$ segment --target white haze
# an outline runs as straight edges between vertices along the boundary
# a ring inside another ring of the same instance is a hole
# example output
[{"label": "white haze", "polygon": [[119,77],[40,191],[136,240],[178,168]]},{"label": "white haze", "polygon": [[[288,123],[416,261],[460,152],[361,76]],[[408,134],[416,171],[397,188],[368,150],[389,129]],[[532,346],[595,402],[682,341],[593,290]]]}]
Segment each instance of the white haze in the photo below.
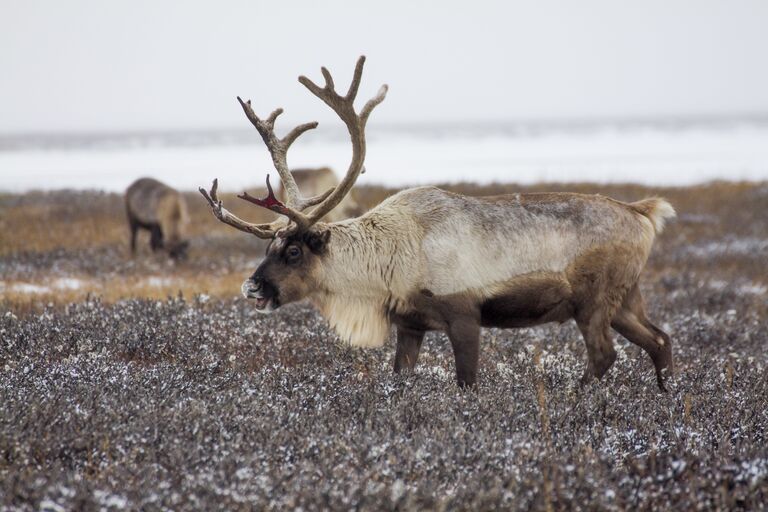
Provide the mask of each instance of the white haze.
[{"label": "white haze", "polygon": [[[575,129],[514,130],[494,128],[416,130],[379,126],[371,122],[366,171],[358,183],[397,186],[465,181],[470,182],[634,182],[652,185],[688,185],[716,179],[739,180],[768,180],[768,123],[739,123],[685,126],[597,126]],[[218,176],[223,190],[232,192],[263,183],[266,173],[275,174],[267,152],[256,132],[152,136],[48,142],[47,150],[40,141],[17,140],[15,146],[0,152],[0,190],[20,192],[33,189],[90,188],[121,191],[138,176],[153,176],[181,189],[193,190]],[[327,165],[342,173],[350,161],[350,143],[335,131],[334,136],[307,134],[293,146],[289,157],[292,167]]]}]

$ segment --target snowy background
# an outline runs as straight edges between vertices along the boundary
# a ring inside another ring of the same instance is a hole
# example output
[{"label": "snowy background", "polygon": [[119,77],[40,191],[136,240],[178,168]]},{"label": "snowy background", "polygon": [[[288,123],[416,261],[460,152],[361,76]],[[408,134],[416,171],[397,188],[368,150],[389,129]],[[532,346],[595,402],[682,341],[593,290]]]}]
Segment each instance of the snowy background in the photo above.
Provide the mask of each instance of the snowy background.
[{"label": "snowy background", "polygon": [[[396,187],[429,183],[470,182],[486,183],[587,182],[605,183],[632,182],[658,186],[690,185],[712,180],[768,180],[768,120],[723,120],[708,122],[597,124],[457,124],[400,126],[370,123],[367,173],[360,177],[359,184],[381,184]],[[210,131],[63,136],[19,136],[0,139],[0,190],[16,192],[65,188],[122,191],[136,178],[151,175],[180,189],[193,190],[218,176],[225,190],[233,191],[263,183],[265,173],[273,172],[268,153],[255,130]],[[289,156],[292,167],[330,166],[341,174],[349,163],[350,143],[337,126],[322,126],[299,139]]]}]

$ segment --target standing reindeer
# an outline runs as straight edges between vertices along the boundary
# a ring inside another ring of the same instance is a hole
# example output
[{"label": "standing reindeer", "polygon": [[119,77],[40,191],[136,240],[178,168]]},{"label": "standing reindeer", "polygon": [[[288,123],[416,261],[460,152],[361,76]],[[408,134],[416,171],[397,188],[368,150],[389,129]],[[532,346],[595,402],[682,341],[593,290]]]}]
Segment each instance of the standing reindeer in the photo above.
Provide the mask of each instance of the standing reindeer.
[{"label": "standing reindeer", "polygon": [[150,178],[142,178],[137,180],[128,187],[125,194],[125,200],[127,216],[131,233],[130,245],[132,254],[136,254],[136,237],[139,229],[144,229],[150,231],[150,246],[153,251],[165,249],[170,257],[174,259],[185,259],[189,243],[184,237],[185,228],[188,222],[188,216],[186,203],[181,193],[157,180]]},{"label": "standing reindeer", "polygon": [[273,129],[281,108],[264,120],[255,115],[249,102],[238,99],[246,115],[266,143],[285,190],[285,203],[275,198],[267,176],[268,197],[260,200],[245,193],[238,197],[286,217],[270,224],[251,224],[231,214],[217,198],[217,179],[209,192],[200,188],[218,220],[255,236],[272,240],[262,263],[242,285],[243,295],[254,300],[256,309],[268,314],[282,305],[309,297],[345,341],[357,346],[379,346],[386,340],[392,323],[398,328],[394,372],[414,368],[426,330],[445,330],[453,348],[459,386],[470,386],[476,383],[480,327],[523,327],[575,319],[586,343],[588,359],[582,382],[602,377],[617,358],[610,334],[611,327],[643,349],[653,361],[659,387],[664,390],[664,373],[673,370],[672,345],[669,336],[647,319],[638,283],[655,237],[675,211],[665,200],[654,198],[628,204],[600,196],[563,193],[521,194],[473,198],[430,187],[413,188],[394,195],[361,217],[334,223],[318,222],[348,194],[363,168],[366,150],[365,129],[370,112],[386,98],[386,85],[356,113],[354,106],[365,59],[359,59],[347,94],[337,94],[331,74],[323,67],[324,88],[301,76],[298,81],[335,111],[348,128],[352,146],[352,159],[346,174],[338,186],[311,198],[301,197],[286,161],[287,150],[299,135],[317,126],[317,122],[300,125],[279,139]]}]

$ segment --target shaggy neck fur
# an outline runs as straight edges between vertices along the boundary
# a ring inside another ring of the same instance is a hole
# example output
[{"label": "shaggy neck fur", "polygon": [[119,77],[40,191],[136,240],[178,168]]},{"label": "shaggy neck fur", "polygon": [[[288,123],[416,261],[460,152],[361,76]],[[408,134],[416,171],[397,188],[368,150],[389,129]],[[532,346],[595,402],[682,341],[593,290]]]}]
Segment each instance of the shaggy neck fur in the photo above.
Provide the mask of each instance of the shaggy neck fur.
[{"label": "shaggy neck fur", "polygon": [[403,216],[380,211],[371,213],[359,218],[327,225],[331,232],[327,255],[323,256],[319,271],[318,281],[325,287],[314,294],[313,300],[323,314],[342,339],[354,346],[371,347],[382,346],[390,331],[389,312],[402,307],[415,276],[408,274],[409,267],[416,272],[418,253],[416,239],[421,230],[416,226],[402,226]]}]

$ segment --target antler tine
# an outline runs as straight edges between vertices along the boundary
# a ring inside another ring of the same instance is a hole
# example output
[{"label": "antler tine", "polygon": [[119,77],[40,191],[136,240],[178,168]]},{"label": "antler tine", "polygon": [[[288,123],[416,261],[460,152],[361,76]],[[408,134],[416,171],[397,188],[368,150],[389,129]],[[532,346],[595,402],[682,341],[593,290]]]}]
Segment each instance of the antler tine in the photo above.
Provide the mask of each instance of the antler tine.
[{"label": "antler tine", "polygon": [[360,56],[356,64],[355,69],[353,74],[353,78],[347,93],[346,98],[353,103],[356,98],[359,87],[361,81],[364,64],[366,59],[365,56]]},{"label": "antler tine", "polygon": [[286,151],[291,144],[303,133],[309,130],[313,129],[317,127],[319,123],[314,121],[312,121],[298,126],[291,130],[281,141],[284,145]]},{"label": "antler tine", "polygon": [[[274,128],[274,123],[277,117],[283,113],[283,109],[281,108],[277,108],[277,109],[273,111],[270,115],[267,120],[268,125],[269,124],[270,128]],[[250,101],[249,99],[248,104],[250,107]]]},{"label": "antler tine", "polygon": [[303,133],[318,126],[317,122],[306,123],[293,128],[283,139],[279,139],[274,132],[274,124],[278,116],[282,114],[283,110],[279,108],[272,112],[266,120],[261,120],[253,111],[250,100],[244,101],[238,96],[237,98],[247,117],[260,134],[271,155],[276,170],[280,177],[286,196],[287,207],[297,209],[302,200],[298,187],[287,165],[287,152],[292,143]]},{"label": "antler tine", "polygon": [[277,231],[283,227],[277,223],[265,224],[255,224],[244,221],[224,208],[222,203],[217,197],[218,180],[214,179],[210,192],[206,191],[203,187],[199,187],[199,191],[209,204],[214,214],[220,221],[237,229],[254,235],[260,238],[269,239],[274,238]]},{"label": "antler tine", "polygon": [[353,148],[352,160],[346,174],[339,185],[307,216],[309,225],[316,223],[322,217],[339,204],[352,188],[363,169],[366,147],[364,130],[369,116],[373,109],[385,99],[388,89],[386,85],[382,86],[374,97],[365,104],[360,114],[355,113],[354,104],[361,80],[366,57],[362,56],[357,61],[352,81],[346,96],[342,97],[334,89],[334,82],[325,66],[321,70],[326,82],[326,86],[321,88],[305,76],[300,76],[298,80],[303,85],[312,93],[323,101],[334,110],[347,127],[350,135]]},{"label": "antler tine", "polygon": [[256,198],[245,192],[237,196],[237,197],[287,217],[292,221],[300,228],[306,226],[307,222],[307,217],[294,209],[288,207],[279,200],[275,195],[269,179],[268,173],[266,179],[266,184],[268,192],[267,196],[263,199]]},{"label": "antler tine", "polygon": [[326,67],[321,67],[321,73],[323,74],[326,84],[325,88],[329,90],[333,90],[335,89],[334,82],[332,76]]},{"label": "antler tine", "polygon": [[321,194],[303,200],[303,206],[301,209],[303,210],[309,207],[314,206],[322,202],[329,197],[332,192],[337,188],[335,187],[331,187]]},{"label": "antler tine", "polygon": [[367,120],[372,110],[384,100],[388,91],[388,86],[385,84],[380,87],[380,88],[376,95],[372,98],[366,103],[361,111],[360,116],[361,122],[364,127],[367,122]]}]

